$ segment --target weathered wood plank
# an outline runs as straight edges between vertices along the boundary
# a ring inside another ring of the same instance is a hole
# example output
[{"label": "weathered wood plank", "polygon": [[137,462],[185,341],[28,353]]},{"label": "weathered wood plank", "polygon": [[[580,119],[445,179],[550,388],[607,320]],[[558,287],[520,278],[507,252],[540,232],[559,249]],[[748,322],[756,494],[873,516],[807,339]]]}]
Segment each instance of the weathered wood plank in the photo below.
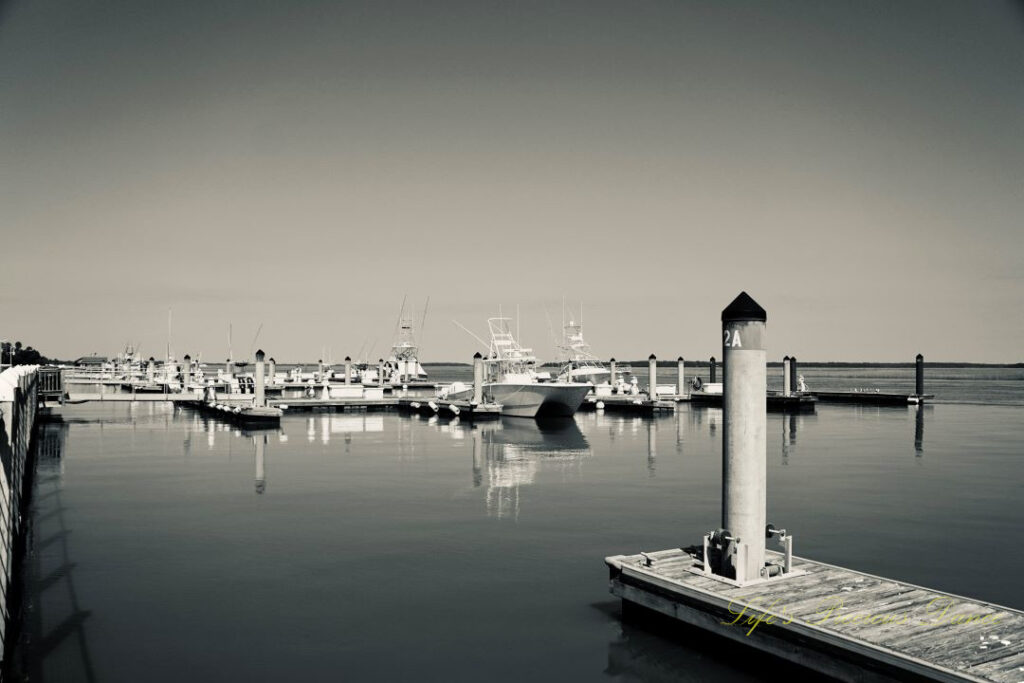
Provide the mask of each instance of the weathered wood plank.
[{"label": "weathered wood plank", "polygon": [[[798,642],[813,643],[842,657],[849,656],[936,680],[1024,681],[1024,612],[801,558],[795,559],[794,566],[809,573],[741,587],[691,571],[697,560],[678,551],[662,555],[649,567],[641,566],[643,557],[631,556],[625,563],[622,578],[630,583],[630,594],[646,592],[644,586],[651,585],[651,601],[661,604],[658,611],[678,615],[684,604],[692,611],[695,602],[710,615],[714,615],[715,630],[734,628],[744,634],[749,629],[730,626],[721,618],[745,604],[750,611],[778,617],[756,628],[770,633],[768,639],[793,632]],[[994,625],[988,622],[998,614],[1002,620]],[[827,613],[830,599],[835,607]]]}]

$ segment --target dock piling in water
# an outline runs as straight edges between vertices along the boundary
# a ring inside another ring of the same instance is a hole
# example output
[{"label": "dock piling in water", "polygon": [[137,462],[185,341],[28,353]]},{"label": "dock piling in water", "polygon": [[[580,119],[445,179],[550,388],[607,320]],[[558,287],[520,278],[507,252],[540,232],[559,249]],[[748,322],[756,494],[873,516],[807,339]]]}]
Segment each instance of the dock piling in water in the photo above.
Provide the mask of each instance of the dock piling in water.
[{"label": "dock piling in water", "polygon": [[191,357],[187,353],[183,358],[182,371],[181,369],[182,381],[182,393],[189,393],[189,385],[191,381]]},{"label": "dock piling in water", "polygon": [[649,387],[648,391],[650,400],[657,400],[657,360],[655,354],[651,354],[648,359],[649,365]]},{"label": "dock piling in water", "polygon": [[734,577],[740,584],[765,578],[766,480],[767,458],[766,363],[765,338],[766,312],[743,291],[722,313],[724,375],[723,380],[723,464],[722,527],[732,535],[737,551],[732,563]]},{"label": "dock piling in water", "polygon": [[790,360],[789,376],[790,380],[790,388],[791,392],[799,391],[797,361],[797,357],[791,355]]},{"label": "dock piling in water", "polygon": [[255,405],[259,407],[266,406],[265,392],[264,361],[265,355],[261,348],[255,354],[256,359],[254,375],[255,375]]},{"label": "dock piling in water", "polygon": [[790,357],[788,355],[783,358],[783,396],[790,396],[792,389],[792,380],[790,375],[791,363]]},{"label": "dock piling in water", "polygon": [[378,362],[378,383],[380,387],[383,387],[385,382],[384,375],[384,361],[381,357]]},{"label": "dock piling in water", "polygon": [[683,357],[679,356],[677,360],[677,396],[681,396],[684,395],[685,377],[685,362]]},{"label": "dock piling in water", "polygon": [[276,363],[275,358],[271,357],[268,362],[268,370],[267,383],[271,385],[275,384],[276,372]]},{"label": "dock piling in water", "polygon": [[616,360],[614,357],[610,359],[610,372],[609,381],[610,385],[615,386],[616,382]]},{"label": "dock piling in water", "polygon": [[473,403],[477,405],[482,404],[483,400],[483,361],[481,353],[477,352],[473,358]]},{"label": "dock piling in water", "polygon": [[346,356],[344,362],[344,371],[345,373],[344,382],[347,386],[351,384],[351,358],[348,356]]},{"label": "dock piling in water", "polygon": [[709,382],[713,383],[717,382],[717,372],[716,357],[712,356],[709,362]]},{"label": "dock piling in water", "polygon": [[916,369],[915,394],[918,396],[924,396],[924,359],[923,355],[919,353],[916,357]]}]

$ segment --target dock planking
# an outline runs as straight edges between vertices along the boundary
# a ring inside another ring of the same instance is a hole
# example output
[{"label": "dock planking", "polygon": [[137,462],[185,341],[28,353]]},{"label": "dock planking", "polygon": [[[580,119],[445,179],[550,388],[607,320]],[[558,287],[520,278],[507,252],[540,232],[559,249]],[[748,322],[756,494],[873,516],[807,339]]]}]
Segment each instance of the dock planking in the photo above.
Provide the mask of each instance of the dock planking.
[{"label": "dock planking", "polygon": [[652,401],[643,396],[623,394],[623,395],[604,396],[598,397],[588,396],[578,410],[585,411],[594,411],[599,409],[597,404],[601,403],[601,408],[607,412],[621,412],[634,414],[649,415],[667,413],[674,413],[676,409],[676,403],[675,398]]},{"label": "dock planking", "polygon": [[[794,556],[794,575],[740,587],[704,574],[699,550],[670,549],[651,553],[606,557],[610,572],[610,591],[620,598],[844,680],[884,680],[913,678],[917,680],[1017,682],[1024,680],[1024,612],[1019,610]],[[772,559],[781,559],[780,553],[768,552]]]}]

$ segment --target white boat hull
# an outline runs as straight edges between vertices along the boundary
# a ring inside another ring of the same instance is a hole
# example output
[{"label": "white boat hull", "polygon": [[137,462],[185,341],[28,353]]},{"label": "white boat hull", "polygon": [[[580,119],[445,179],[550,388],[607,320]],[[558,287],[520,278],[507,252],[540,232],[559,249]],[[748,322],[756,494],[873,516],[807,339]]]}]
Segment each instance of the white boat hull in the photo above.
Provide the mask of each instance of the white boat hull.
[{"label": "white boat hull", "polygon": [[587,384],[563,383],[492,383],[484,385],[484,394],[493,402],[502,404],[502,416],[533,418],[550,416],[567,417],[575,414],[591,387]]}]

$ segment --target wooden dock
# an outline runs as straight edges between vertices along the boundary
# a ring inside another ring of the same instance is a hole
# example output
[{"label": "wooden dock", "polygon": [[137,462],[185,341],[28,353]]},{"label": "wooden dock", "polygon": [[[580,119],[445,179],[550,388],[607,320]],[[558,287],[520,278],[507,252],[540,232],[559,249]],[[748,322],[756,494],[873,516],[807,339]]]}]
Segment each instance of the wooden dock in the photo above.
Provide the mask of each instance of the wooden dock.
[{"label": "wooden dock", "polygon": [[934,398],[933,394],[908,394],[865,391],[817,391],[812,393],[820,402],[871,405],[896,405],[919,404],[923,403]]},{"label": "wooden dock", "polygon": [[365,398],[331,398],[327,399],[313,398],[283,398],[268,400],[270,406],[285,409],[286,414],[296,412],[359,412],[388,411],[394,409],[398,404],[398,398],[369,399]]},{"label": "wooden dock", "polygon": [[[201,402],[201,398],[198,394],[182,393],[141,393],[137,394],[123,393],[69,393],[64,403],[73,404],[91,402],[146,402],[150,403],[157,402],[170,402],[178,404],[191,404]],[[249,396],[250,402],[253,397]]]},{"label": "wooden dock", "polygon": [[501,417],[502,408],[501,404],[489,403],[473,404],[468,401],[455,401],[424,397],[403,397],[396,400],[399,412],[431,416],[435,415],[472,420],[495,419]]},{"label": "wooden dock", "polygon": [[[691,548],[607,557],[611,593],[624,600],[737,642],[772,654],[830,676],[849,681],[919,680],[938,681],[985,681],[1003,683],[1024,681],[1024,612],[794,556],[793,573],[785,578],[775,578],[742,587],[704,574],[700,548]],[[780,553],[767,552],[771,559],[781,560]]]},{"label": "wooden dock", "polygon": [[[788,396],[778,392],[769,392],[766,396],[766,407],[769,412],[798,413],[814,413],[817,401],[816,397],[807,393],[792,393]],[[715,407],[723,407],[723,395],[719,393],[705,393],[698,390],[690,393],[690,403],[696,406]]]},{"label": "wooden dock", "polygon": [[619,412],[646,415],[673,413],[676,409],[676,401],[674,397],[655,401],[651,401],[644,395],[617,394],[610,396],[588,396],[580,406],[579,411],[594,411],[600,409],[610,412]]}]

